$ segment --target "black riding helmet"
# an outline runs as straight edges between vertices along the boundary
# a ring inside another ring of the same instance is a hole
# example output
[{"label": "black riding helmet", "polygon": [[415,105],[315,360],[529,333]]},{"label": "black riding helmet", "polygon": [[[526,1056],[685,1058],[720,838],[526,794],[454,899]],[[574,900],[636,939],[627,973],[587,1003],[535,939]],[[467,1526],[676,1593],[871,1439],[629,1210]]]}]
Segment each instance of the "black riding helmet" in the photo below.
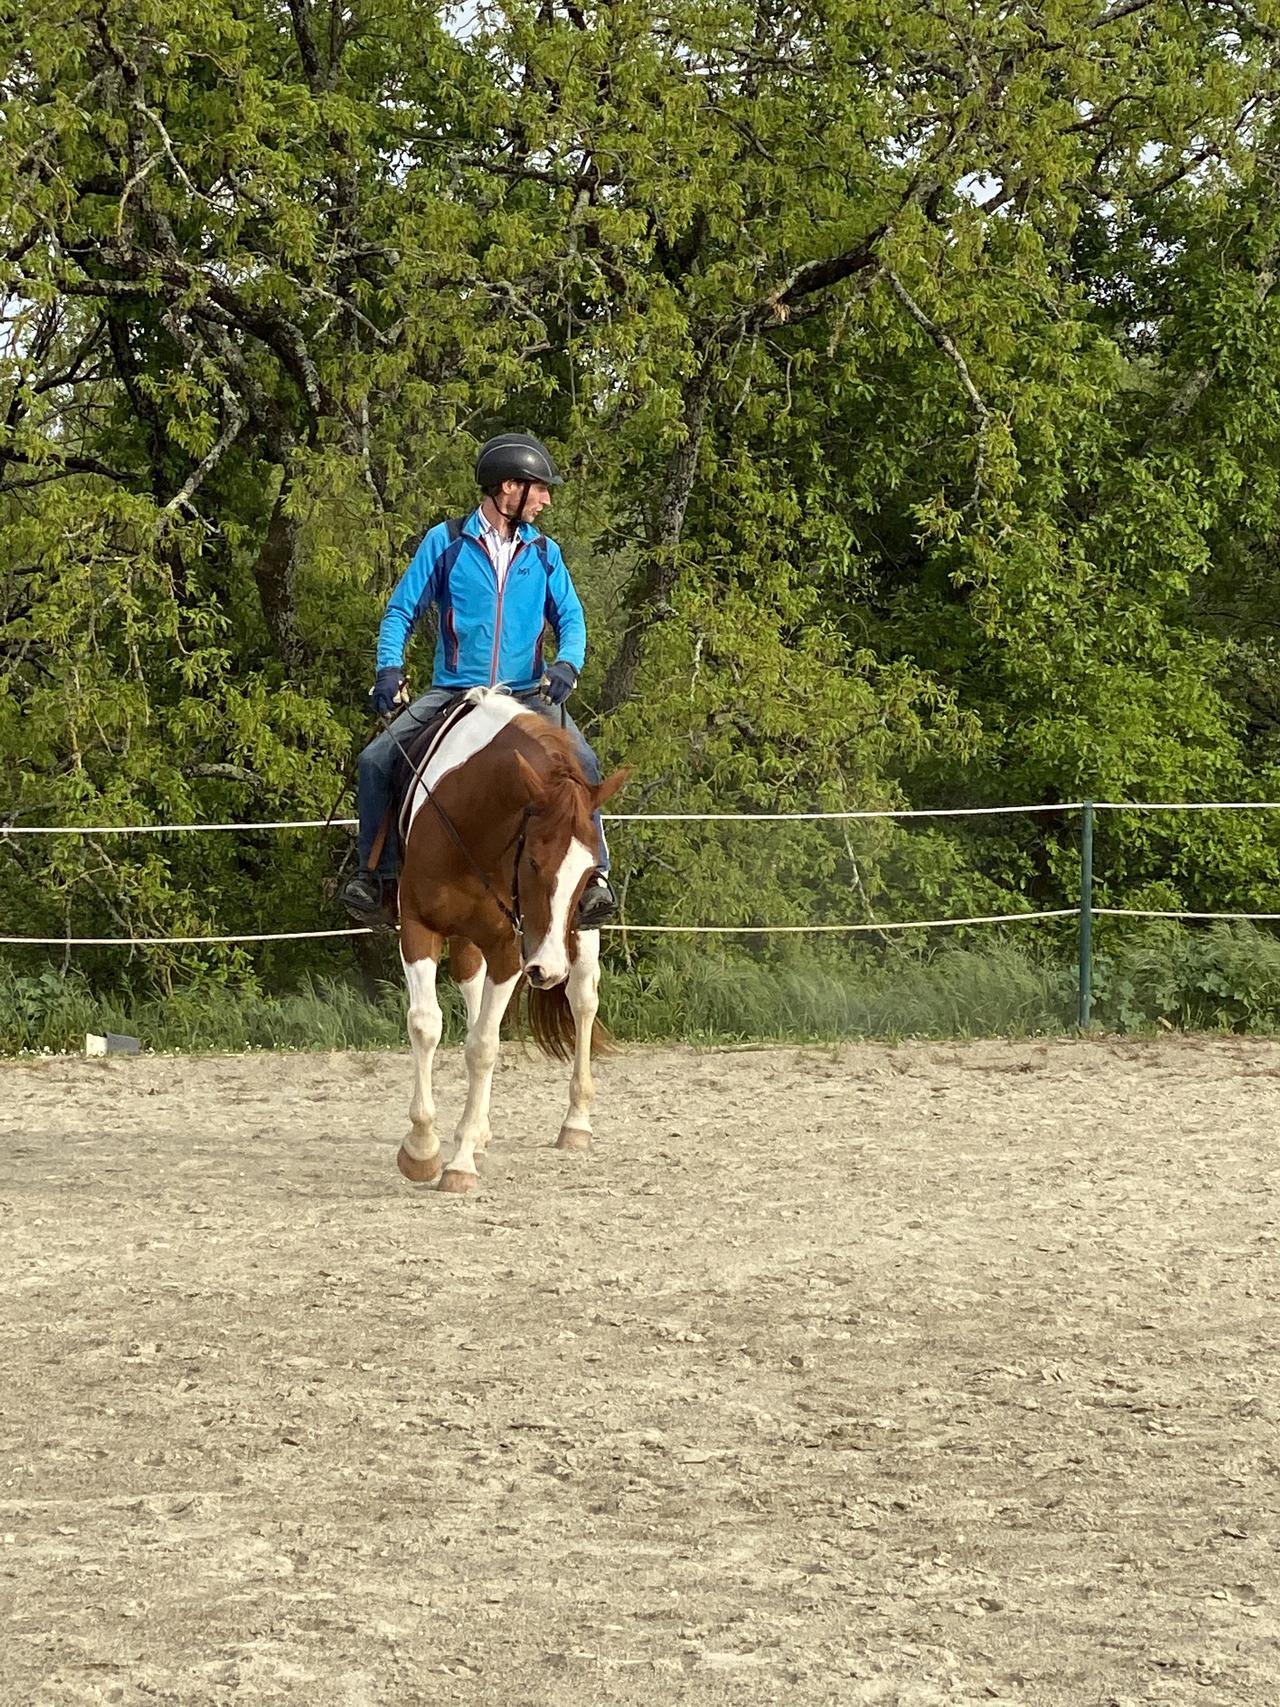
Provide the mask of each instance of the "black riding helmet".
[{"label": "black riding helmet", "polygon": [[478,456],[475,473],[477,484],[486,491],[491,491],[507,479],[527,484],[540,483],[549,486],[561,486],[563,482],[550,453],[540,441],[526,434],[508,433],[491,439],[482,446]]}]

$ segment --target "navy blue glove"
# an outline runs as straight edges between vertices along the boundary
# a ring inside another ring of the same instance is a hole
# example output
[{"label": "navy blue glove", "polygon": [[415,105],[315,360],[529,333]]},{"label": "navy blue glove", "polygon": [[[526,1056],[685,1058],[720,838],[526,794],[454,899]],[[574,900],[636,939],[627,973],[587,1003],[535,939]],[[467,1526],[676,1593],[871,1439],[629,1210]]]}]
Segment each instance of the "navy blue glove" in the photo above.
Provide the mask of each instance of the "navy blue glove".
[{"label": "navy blue glove", "polygon": [[380,668],[376,675],[375,684],[370,693],[371,705],[376,715],[384,717],[408,705],[410,697],[404,670],[398,666]]},{"label": "navy blue glove", "polygon": [[539,685],[539,691],[542,698],[552,705],[562,705],[567,699],[576,685],[578,674],[575,668],[565,660],[557,659],[544,674]]}]

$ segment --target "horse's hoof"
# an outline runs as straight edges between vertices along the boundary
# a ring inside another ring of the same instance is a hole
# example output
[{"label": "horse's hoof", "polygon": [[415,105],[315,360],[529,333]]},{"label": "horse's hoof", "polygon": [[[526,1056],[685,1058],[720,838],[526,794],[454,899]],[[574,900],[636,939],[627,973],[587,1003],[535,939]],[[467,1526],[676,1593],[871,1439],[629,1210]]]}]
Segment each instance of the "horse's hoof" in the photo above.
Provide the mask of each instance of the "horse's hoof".
[{"label": "horse's hoof", "polygon": [[585,1129],[566,1125],[561,1128],[555,1147],[559,1150],[576,1153],[587,1152],[592,1146],[592,1134]]},{"label": "horse's hoof", "polygon": [[397,1167],[405,1178],[415,1183],[431,1183],[440,1176],[443,1165],[439,1150],[429,1158],[421,1159],[413,1157],[402,1143],[397,1155]]},{"label": "horse's hoof", "polygon": [[477,1174],[449,1168],[441,1176],[438,1189],[444,1193],[463,1194],[473,1189],[480,1183]]}]

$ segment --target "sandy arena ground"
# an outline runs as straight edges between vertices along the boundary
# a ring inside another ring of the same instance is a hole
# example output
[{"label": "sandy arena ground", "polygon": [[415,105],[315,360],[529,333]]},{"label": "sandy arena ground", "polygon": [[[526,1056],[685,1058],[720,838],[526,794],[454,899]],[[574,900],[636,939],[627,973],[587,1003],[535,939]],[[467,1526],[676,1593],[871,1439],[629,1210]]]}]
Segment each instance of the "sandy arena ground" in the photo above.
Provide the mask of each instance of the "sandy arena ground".
[{"label": "sandy arena ground", "polygon": [[[459,1200],[404,1183],[393,1167],[410,1085],[407,1055],[38,1061],[0,1065],[0,1703],[301,1703],[309,1706],[797,1703],[915,1707],[1280,1704],[1280,1045],[1241,1039],[726,1051],[628,1050],[600,1070],[596,1151],[584,1160],[550,1150],[564,1106],[564,1070],[506,1048],[494,1087],[495,1145],[481,1192]],[[443,1118],[460,1108],[461,1057],[445,1051],[437,1079]]]}]

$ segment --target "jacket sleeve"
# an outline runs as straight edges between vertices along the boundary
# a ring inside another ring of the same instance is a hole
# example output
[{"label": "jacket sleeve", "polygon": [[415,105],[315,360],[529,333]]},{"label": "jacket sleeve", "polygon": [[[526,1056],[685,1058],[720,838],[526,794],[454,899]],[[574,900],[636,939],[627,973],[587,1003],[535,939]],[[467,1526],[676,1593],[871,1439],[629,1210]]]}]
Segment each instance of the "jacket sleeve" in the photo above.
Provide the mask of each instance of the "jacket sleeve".
[{"label": "jacket sleeve", "polygon": [[377,669],[403,665],[406,646],[413,626],[440,593],[439,568],[448,531],[447,524],[441,523],[427,533],[393,591],[379,630],[376,663]]},{"label": "jacket sleeve", "polygon": [[558,658],[566,660],[580,673],[585,660],[586,644],[586,627],[583,609],[558,545],[552,540],[548,540],[547,560],[548,568],[546,615],[556,636]]}]

